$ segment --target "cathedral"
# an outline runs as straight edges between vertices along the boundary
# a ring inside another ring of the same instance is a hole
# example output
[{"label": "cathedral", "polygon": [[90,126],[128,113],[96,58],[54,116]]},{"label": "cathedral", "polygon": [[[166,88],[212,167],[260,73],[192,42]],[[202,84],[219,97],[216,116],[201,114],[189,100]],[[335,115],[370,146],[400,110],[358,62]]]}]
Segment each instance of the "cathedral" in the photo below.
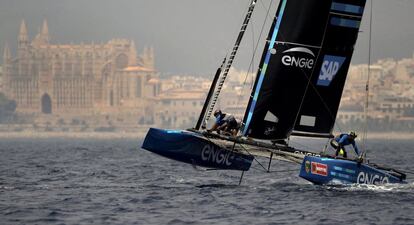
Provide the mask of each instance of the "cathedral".
[{"label": "cathedral", "polygon": [[7,43],[4,49],[3,81],[5,94],[17,102],[17,111],[22,113],[39,114],[71,114],[84,115],[114,113],[125,111],[144,111],[149,100],[158,94],[159,86],[154,67],[154,54],[152,48],[145,48],[142,53],[138,55],[134,41],[125,39],[114,39],[102,44],[51,44],[48,26],[45,19],[38,34],[31,40],[29,39],[26,24],[22,21],[18,36],[17,55],[13,57]]}]

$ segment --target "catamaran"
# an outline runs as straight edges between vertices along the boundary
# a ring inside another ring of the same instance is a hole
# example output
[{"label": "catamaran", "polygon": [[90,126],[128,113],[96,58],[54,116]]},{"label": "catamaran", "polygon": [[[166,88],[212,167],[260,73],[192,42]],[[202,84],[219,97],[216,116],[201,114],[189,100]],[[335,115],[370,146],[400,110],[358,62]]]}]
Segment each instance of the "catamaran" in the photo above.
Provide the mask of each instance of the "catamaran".
[{"label": "catamaran", "polygon": [[232,64],[255,7],[257,0],[251,0],[246,16],[229,58],[223,60],[214,77],[199,118],[194,128],[183,130],[170,130],[150,128],[143,143],[142,148],[168,158],[197,166],[213,169],[242,171],[242,178],[245,171],[249,170],[256,157],[264,157],[269,159],[268,172],[273,159],[282,160],[300,164],[300,172],[299,176],[315,184],[348,184],[359,183],[370,184],[401,183],[406,179],[406,175],[398,170],[359,160],[331,157],[317,151],[309,151],[295,148],[280,142],[294,136],[309,138],[331,138],[342,93],[358,34],[366,0],[280,0],[278,7],[267,37],[254,84],[242,123],[239,136],[234,137],[207,132],[205,128],[215,107],[219,95]]}]

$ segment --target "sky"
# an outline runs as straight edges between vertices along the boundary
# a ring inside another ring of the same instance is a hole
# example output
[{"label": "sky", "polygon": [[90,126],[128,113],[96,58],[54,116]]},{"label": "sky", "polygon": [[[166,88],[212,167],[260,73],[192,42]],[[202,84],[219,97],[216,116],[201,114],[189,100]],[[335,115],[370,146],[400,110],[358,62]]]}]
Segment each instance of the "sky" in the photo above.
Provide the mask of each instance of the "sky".
[{"label": "sky", "polygon": [[[239,30],[250,0],[98,0],[0,0],[0,50],[7,42],[15,56],[18,31],[22,19],[25,19],[30,38],[35,36],[44,19],[47,19],[52,43],[58,44],[77,43],[106,42],[113,38],[125,38],[134,40],[139,51],[146,46],[153,46],[155,51],[156,69],[162,73],[198,75],[213,74],[221,62],[223,57],[230,52]],[[398,59],[412,57],[414,49],[414,0],[373,0],[372,43],[372,60],[391,57]],[[270,12],[273,18],[279,0],[259,0],[253,15],[252,24],[246,33],[242,48],[236,58],[235,68],[247,70],[251,60],[256,63],[259,59],[262,51],[263,41],[268,31],[264,31],[256,56],[252,57],[255,44],[259,39],[260,31],[267,12],[268,7],[272,1]],[[368,0],[362,25],[353,60],[354,64],[364,63],[368,62],[369,24],[371,0]]]}]

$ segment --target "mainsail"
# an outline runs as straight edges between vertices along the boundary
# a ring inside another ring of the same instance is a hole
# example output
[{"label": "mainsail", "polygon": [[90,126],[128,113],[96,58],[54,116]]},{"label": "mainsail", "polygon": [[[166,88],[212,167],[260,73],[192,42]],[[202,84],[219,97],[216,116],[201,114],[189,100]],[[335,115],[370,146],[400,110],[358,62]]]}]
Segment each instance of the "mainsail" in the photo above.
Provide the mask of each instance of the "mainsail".
[{"label": "mainsail", "polygon": [[243,122],[243,135],[255,138],[266,139],[283,139],[287,137],[293,132],[307,133],[316,136],[330,136],[333,127],[347,73],[358,34],[364,6],[366,0],[281,0],[274,21],[270,30],[252,93]]}]

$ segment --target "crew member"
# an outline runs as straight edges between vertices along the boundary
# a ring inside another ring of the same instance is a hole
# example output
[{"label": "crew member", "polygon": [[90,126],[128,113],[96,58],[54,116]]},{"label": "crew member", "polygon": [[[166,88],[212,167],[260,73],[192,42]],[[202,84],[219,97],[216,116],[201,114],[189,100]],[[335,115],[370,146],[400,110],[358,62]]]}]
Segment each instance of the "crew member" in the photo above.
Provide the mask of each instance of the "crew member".
[{"label": "crew member", "polygon": [[357,156],[359,156],[359,151],[357,146],[355,142],[355,138],[357,137],[356,133],[352,131],[348,135],[347,133],[343,133],[337,136],[333,139],[332,139],[330,143],[332,147],[336,149],[336,151],[335,155],[337,156],[339,155],[343,157],[343,158],[347,158],[347,153],[344,147],[348,145],[352,145]]},{"label": "crew member", "polygon": [[237,121],[233,115],[224,113],[219,109],[214,112],[214,116],[216,119],[215,123],[209,131],[217,131],[217,133],[223,132],[225,134],[230,134],[234,136],[236,136],[237,133],[239,128],[239,125]]}]

